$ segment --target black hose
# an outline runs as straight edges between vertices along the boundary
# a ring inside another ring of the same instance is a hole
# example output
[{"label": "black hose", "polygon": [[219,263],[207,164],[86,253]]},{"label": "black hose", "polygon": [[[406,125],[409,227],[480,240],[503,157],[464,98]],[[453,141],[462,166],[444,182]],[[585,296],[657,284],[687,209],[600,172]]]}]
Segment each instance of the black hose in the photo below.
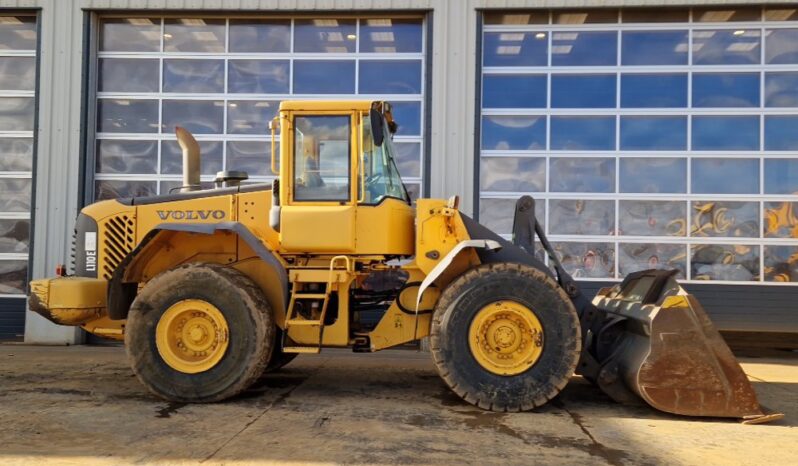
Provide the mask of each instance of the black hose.
[{"label": "black hose", "polygon": [[419,310],[417,313],[415,310],[408,309],[403,306],[401,300],[401,296],[404,291],[409,288],[414,287],[420,287],[421,283],[422,282],[417,281],[413,282],[408,282],[403,285],[399,290],[396,296],[396,300],[397,306],[400,310],[402,312],[409,315],[422,315],[432,313],[434,309]]}]

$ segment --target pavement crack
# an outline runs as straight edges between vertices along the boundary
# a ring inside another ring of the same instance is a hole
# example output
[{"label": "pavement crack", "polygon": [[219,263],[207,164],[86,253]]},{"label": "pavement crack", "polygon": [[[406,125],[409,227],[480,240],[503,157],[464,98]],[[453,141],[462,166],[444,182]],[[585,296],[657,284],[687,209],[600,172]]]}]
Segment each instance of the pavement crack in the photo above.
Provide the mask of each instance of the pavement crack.
[{"label": "pavement crack", "polygon": [[583,450],[592,456],[596,456],[603,459],[613,466],[619,466],[623,465],[623,459],[627,459],[627,455],[624,451],[608,447],[598,441],[585,425],[581,415],[570,410],[559,400],[554,399],[551,403],[564,411],[569,415],[572,420],[591,441],[591,445],[587,445]]},{"label": "pavement crack", "polygon": [[210,460],[237,437],[245,431],[252,425],[260,419],[273,408],[283,403],[291,394],[295,390],[302,384],[299,383],[277,397],[272,403],[265,407],[260,414],[248,422],[237,432],[227,440],[209,455],[199,462],[203,463]]}]

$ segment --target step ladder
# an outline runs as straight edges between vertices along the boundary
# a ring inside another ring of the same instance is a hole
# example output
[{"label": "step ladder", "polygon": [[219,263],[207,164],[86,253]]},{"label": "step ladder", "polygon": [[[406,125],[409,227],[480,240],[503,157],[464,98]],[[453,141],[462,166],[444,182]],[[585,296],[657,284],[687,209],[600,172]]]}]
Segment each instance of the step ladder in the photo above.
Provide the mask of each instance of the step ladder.
[{"label": "step ladder", "polygon": [[[351,263],[348,256],[336,256],[331,259],[326,282],[302,281],[297,280],[293,282],[294,287],[312,283],[324,283],[324,292],[310,292],[294,291],[291,295],[286,316],[285,327],[281,344],[283,352],[290,353],[316,354],[321,352],[324,330],[324,322],[329,304],[331,294],[339,281],[336,277],[336,263],[343,262],[347,274],[352,273]],[[318,337],[316,346],[286,346],[286,337],[291,327],[313,327],[318,329]],[[310,300],[321,301],[321,308],[317,317],[312,319],[301,316],[298,312],[296,304],[298,300]]]}]

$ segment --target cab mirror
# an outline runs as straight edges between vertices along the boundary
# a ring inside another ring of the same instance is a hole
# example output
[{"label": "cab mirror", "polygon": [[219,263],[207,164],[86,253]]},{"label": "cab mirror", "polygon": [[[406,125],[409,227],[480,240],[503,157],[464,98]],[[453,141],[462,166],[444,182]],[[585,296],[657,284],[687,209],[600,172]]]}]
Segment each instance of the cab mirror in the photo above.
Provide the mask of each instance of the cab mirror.
[{"label": "cab mirror", "polygon": [[373,107],[370,111],[370,120],[372,136],[375,146],[379,147],[383,144],[384,140],[384,120],[382,114]]}]

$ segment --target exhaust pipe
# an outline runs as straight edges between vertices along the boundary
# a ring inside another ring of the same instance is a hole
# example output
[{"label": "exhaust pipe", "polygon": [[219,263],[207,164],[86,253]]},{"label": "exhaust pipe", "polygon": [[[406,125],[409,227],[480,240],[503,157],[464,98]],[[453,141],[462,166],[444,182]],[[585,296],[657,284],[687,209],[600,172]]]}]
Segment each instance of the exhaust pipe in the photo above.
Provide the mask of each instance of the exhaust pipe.
[{"label": "exhaust pipe", "polygon": [[200,148],[198,143],[191,133],[183,127],[175,126],[175,132],[179,146],[181,147],[183,159],[183,180],[179,192],[188,192],[201,190],[200,175],[201,169]]}]

